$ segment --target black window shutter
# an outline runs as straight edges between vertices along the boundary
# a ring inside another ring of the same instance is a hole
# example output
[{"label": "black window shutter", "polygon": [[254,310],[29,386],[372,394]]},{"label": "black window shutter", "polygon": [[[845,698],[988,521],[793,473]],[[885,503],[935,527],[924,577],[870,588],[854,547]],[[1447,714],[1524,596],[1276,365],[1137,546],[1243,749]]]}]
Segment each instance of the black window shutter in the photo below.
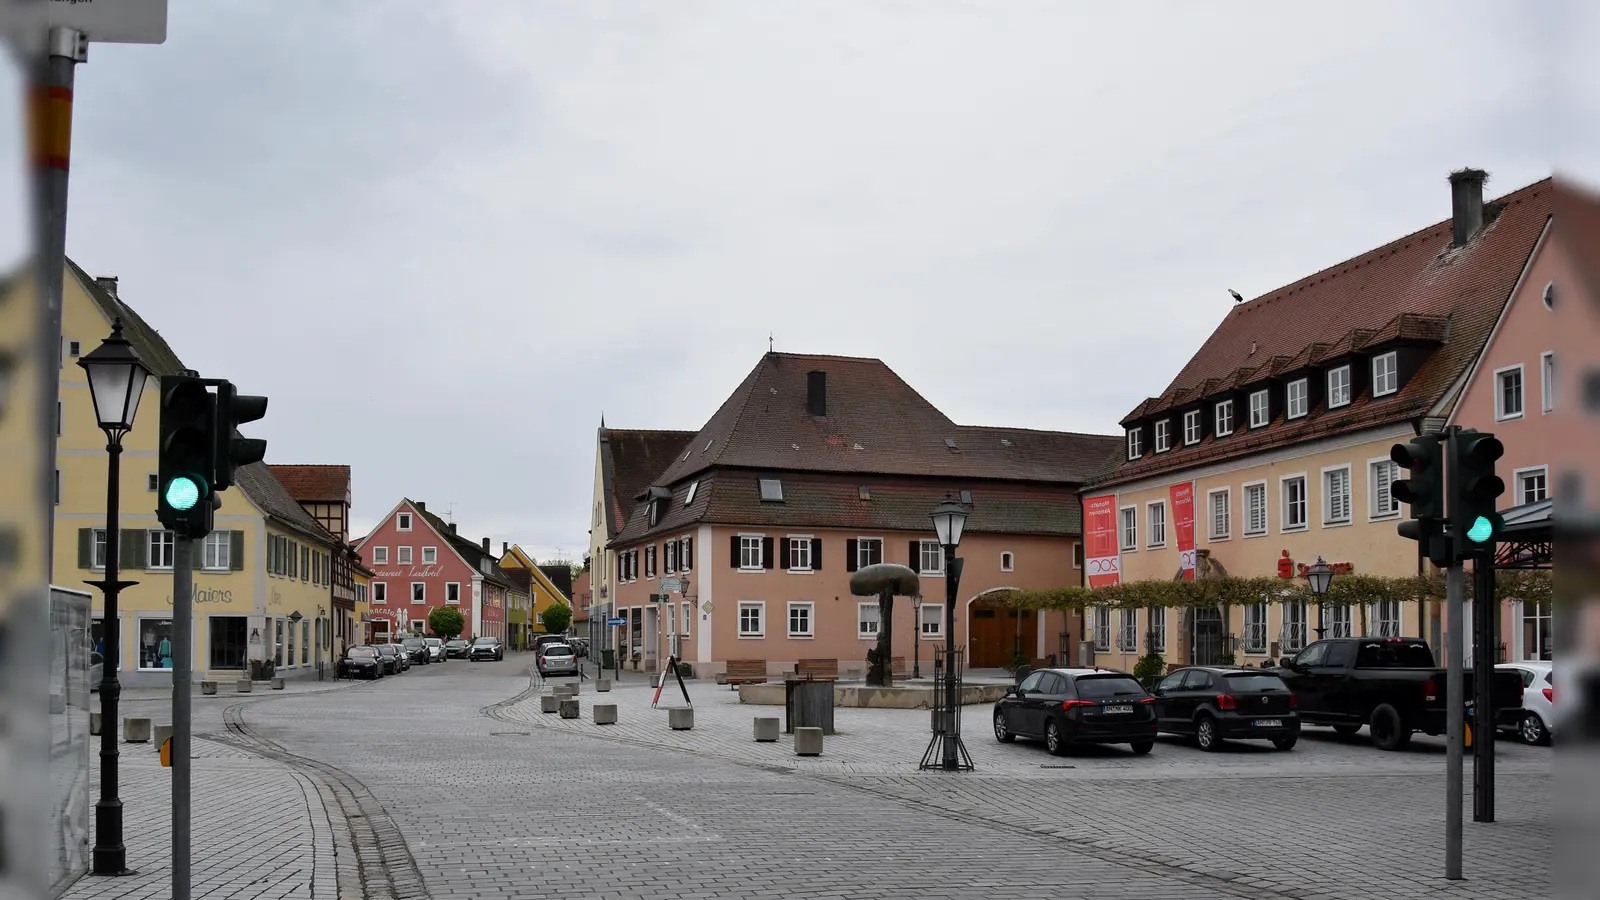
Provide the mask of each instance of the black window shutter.
[{"label": "black window shutter", "polygon": [[765,569],[773,569],[775,564],[774,551],[774,538],[767,537],[762,539],[762,564]]},{"label": "black window shutter", "polygon": [[683,558],[680,562],[680,568],[685,571],[692,570],[693,550],[693,537],[688,537],[683,539]]},{"label": "black window shutter", "polygon": [[733,534],[730,538],[730,567],[737,569],[741,567],[741,537]]},{"label": "black window shutter", "polygon": [[820,571],[822,567],[821,551],[822,543],[821,539],[812,538],[811,543],[811,569]]},{"label": "black window shutter", "polygon": [[791,567],[791,540],[786,537],[780,547],[780,568],[787,570]]},{"label": "black window shutter", "polygon": [[93,541],[93,528],[79,528],[78,533],[78,567],[84,569],[90,568],[92,563]]},{"label": "black window shutter", "polygon": [[909,541],[908,560],[908,566],[915,572],[922,575],[920,549],[921,543],[918,539]]},{"label": "black window shutter", "polygon": [[846,566],[848,572],[854,572],[858,570],[859,550],[859,541],[856,539],[847,539],[847,555]]}]

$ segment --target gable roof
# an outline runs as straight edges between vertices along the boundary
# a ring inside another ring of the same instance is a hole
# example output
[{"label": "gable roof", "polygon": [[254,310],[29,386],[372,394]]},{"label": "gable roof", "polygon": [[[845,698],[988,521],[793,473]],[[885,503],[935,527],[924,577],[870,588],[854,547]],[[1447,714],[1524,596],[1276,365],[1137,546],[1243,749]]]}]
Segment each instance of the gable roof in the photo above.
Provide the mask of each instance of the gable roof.
[{"label": "gable roof", "polygon": [[[490,553],[486,553],[481,544],[470,541],[457,533],[456,529],[422,505],[405,497],[403,503],[409,505],[420,518],[424,520],[433,531],[450,545],[466,562],[473,570],[483,575],[484,579],[505,588],[516,588],[517,584],[500,569],[497,559]],[[487,558],[490,563],[486,572],[483,566],[482,561]]]},{"label": "gable roof", "polygon": [[350,465],[298,464],[272,464],[268,467],[294,498],[303,503],[343,503],[348,501],[351,485],[351,469]]},{"label": "gable roof", "polygon": [[513,544],[502,559],[504,569],[508,574],[517,573],[526,573],[526,578],[520,580],[527,582],[530,590],[533,581],[537,581],[541,587],[557,601],[570,606],[570,589],[565,590],[551,578],[544,568],[538,565],[519,545]]},{"label": "gable roof", "polygon": [[602,425],[599,432],[606,523],[609,537],[615,537],[623,528],[635,498],[681,453],[695,433],[688,431],[607,429]]}]

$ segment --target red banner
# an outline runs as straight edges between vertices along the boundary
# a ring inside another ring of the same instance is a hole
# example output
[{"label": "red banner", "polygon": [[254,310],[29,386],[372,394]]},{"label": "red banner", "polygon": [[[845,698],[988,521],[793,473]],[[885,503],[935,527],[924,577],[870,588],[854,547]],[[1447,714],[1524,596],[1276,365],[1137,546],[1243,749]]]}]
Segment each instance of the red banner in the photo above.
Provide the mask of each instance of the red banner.
[{"label": "red banner", "polygon": [[1182,576],[1184,580],[1195,580],[1195,528],[1194,483],[1174,484],[1170,489],[1170,504],[1177,543],[1180,554]]},{"label": "red banner", "polygon": [[1120,583],[1120,562],[1116,500],[1115,494],[1084,499],[1083,508],[1085,551],[1085,561],[1089,587],[1102,587]]}]

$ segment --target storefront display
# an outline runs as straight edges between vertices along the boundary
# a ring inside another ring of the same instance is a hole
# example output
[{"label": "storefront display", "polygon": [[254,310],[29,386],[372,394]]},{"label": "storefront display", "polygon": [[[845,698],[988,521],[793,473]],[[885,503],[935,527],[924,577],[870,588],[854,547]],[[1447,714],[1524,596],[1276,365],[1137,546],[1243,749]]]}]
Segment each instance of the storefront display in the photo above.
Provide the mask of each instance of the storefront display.
[{"label": "storefront display", "polygon": [[138,666],[142,669],[170,669],[172,665],[172,649],[173,623],[171,619],[146,619],[139,619],[136,643],[138,658]]}]

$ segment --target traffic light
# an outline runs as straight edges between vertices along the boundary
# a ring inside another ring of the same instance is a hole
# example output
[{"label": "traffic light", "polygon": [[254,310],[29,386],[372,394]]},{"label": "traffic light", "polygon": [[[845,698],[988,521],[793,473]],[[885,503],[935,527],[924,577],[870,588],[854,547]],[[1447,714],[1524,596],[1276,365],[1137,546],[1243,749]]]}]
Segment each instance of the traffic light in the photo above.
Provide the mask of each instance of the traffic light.
[{"label": "traffic light", "polygon": [[1390,455],[1392,461],[1409,472],[1410,478],[1396,481],[1391,485],[1392,496],[1408,504],[1411,521],[1400,523],[1397,530],[1401,536],[1419,542],[1424,554],[1440,567],[1449,566],[1451,559],[1450,544],[1443,532],[1445,517],[1444,477],[1442,437],[1436,434],[1424,434],[1406,443],[1393,445]]},{"label": "traffic light", "polygon": [[179,537],[202,538],[212,530],[216,500],[212,490],[212,430],[215,418],[214,400],[203,380],[195,375],[182,374],[161,376],[161,407],[158,467],[158,519]]},{"label": "traffic light", "polygon": [[1463,561],[1473,558],[1479,551],[1491,548],[1503,531],[1503,519],[1497,511],[1498,499],[1505,491],[1505,483],[1496,473],[1496,463],[1504,454],[1503,444],[1491,434],[1464,428],[1454,435],[1450,443],[1449,501],[1450,529],[1456,559]]},{"label": "traffic light", "polygon": [[235,483],[236,470],[240,466],[262,461],[266,452],[267,440],[241,437],[238,432],[238,425],[262,419],[266,413],[268,397],[238,394],[232,382],[220,381],[217,385],[213,454],[214,490],[224,491]]}]

